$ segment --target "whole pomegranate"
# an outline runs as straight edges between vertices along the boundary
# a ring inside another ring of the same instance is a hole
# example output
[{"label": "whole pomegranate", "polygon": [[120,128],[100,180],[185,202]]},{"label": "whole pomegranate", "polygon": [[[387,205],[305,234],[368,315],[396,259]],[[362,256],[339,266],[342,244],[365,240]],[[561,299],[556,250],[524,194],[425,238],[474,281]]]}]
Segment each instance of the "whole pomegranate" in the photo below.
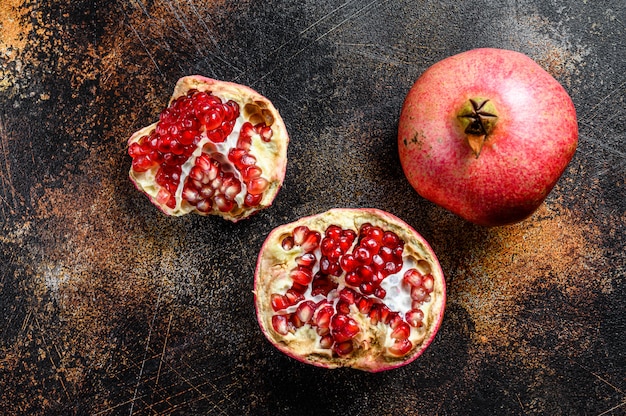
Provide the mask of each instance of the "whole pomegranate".
[{"label": "whole pomegranate", "polygon": [[234,221],[245,218],[257,211],[271,205],[284,179],[286,167],[286,155],[289,138],[282,118],[269,100],[248,87],[195,75],[181,78],[176,85],[168,107],[161,112],[158,121],[134,133],[128,141],[128,153],[133,159],[129,175],[136,187],[147,195],[150,200],[167,215],[181,216],[192,211],[202,215],[215,214]]},{"label": "whole pomegranate", "polygon": [[513,51],[486,48],[472,50],[449,57],[433,65],[422,74],[409,91],[400,114],[398,134],[399,155],[404,172],[410,183],[421,196],[474,223],[487,226],[503,225],[520,221],[531,215],[546,198],[573,157],[577,145],[578,131],[575,108],[565,89],[547,72],[527,56]]},{"label": "whole pomegranate", "polygon": [[442,321],[446,297],[444,277],[436,256],[426,241],[409,225],[389,213],[375,209],[333,209],[274,229],[267,238],[259,254],[255,276],[255,303],[258,322],[267,339],[282,352],[302,362],[328,368],[349,367],[372,372],[377,372],[405,365],[418,357],[432,341]]}]

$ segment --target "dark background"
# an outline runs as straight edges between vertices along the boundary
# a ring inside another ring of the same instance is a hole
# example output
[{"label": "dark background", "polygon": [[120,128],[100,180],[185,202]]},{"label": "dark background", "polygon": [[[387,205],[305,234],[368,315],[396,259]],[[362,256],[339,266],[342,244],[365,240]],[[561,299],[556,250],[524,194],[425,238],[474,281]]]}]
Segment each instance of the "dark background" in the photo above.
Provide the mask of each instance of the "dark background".
[{"label": "dark background", "polygon": [[[127,415],[179,414],[254,415],[626,415],[626,267],[624,262],[626,210],[626,4],[622,1],[513,1],[327,0],[203,1],[199,0],[57,1],[7,0],[0,10],[0,414]],[[406,367],[378,374],[315,368],[283,356],[266,341],[255,320],[252,291],[256,255],[271,228],[336,206],[379,207],[403,218],[427,238],[440,259],[448,283],[448,302],[443,326],[425,355]],[[571,94],[579,115],[580,141],[576,155],[546,203],[529,219],[517,225],[490,229],[471,225],[420,198],[405,181],[397,158],[396,131],[401,102],[413,82],[428,66],[449,55],[484,45],[525,52],[558,79]],[[248,220],[235,225],[214,217],[165,218],[129,181],[126,142],[132,132],[156,119],[179,77],[194,73],[250,85],[272,100],[284,118],[291,136],[286,181],[273,206]]]}]

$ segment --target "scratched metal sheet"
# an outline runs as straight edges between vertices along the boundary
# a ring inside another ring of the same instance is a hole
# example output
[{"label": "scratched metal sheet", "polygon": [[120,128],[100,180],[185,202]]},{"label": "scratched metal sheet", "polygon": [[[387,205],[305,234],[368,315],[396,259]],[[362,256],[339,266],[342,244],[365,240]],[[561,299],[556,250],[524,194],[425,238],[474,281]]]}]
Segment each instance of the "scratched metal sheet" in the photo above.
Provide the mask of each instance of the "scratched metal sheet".
[{"label": "scratched metal sheet", "polygon": [[[626,209],[626,4],[622,1],[475,0],[471,2],[414,0],[224,1],[189,0],[71,1],[3,0],[0,15],[0,413],[44,415],[191,414],[241,415],[396,414],[618,415],[626,413],[625,213]],[[442,263],[449,289],[446,317],[435,341],[422,357],[406,367],[375,375],[344,369],[332,371],[307,366],[282,355],[266,341],[255,322],[252,291],[255,257],[267,233],[277,225],[336,206],[379,207],[404,218],[430,241]],[[470,225],[418,197],[403,178],[394,143],[399,109],[410,84],[430,65],[449,55],[481,45],[524,51],[555,76],[571,94],[580,119],[580,146],[570,166],[539,212],[520,224],[491,230]],[[214,217],[166,218],[134,190],[126,175],[131,163],[124,146],[130,133],[155,119],[179,77],[193,73],[248,84],[269,97],[281,111],[292,137],[286,181],[273,207],[236,226]]]}]

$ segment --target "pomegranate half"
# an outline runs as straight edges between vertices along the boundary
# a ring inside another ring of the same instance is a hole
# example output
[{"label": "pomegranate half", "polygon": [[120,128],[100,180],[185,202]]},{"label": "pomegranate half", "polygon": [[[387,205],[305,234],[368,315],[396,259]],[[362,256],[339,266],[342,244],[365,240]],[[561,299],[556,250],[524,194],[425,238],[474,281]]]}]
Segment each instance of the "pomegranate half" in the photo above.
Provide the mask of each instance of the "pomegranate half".
[{"label": "pomegranate half", "polygon": [[428,68],[418,79],[408,93],[401,111],[398,130],[399,155],[404,172],[409,182],[421,196],[472,222],[487,226],[503,225],[520,221],[531,215],[542,203],[557,182],[575,153],[578,137],[576,112],[571,99],[563,87],[553,77],[530,58],[520,53],[506,50],[485,48],[472,50],[449,57]]},{"label": "pomegranate half", "polygon": [[402,366],[416,359],[432,341],[443,319],[446,296],[444,276],[434,252],[425,240],[410,226],[395,216],[377,209],[346,209],[335,209],[278,227],[269,234],[260,252],[256,268],[254,291],[257,319],[266,338],[282,352],[305,363],[327,368],[350,367],[371,372],[377,372]]},{"label": "pomegranate half", "polygon": [[178,216],[193,212],[203,215],[215,214],[235,222],[271,205],[283,182],[286,169],[288,136],[284,122],[270,101],[249,87],[194,75],[181,78],[177,83],[168,106],[161,113],[158,121],[134,133],[128,140],[128,153],[133,159],[129,175],[136,187],[147,195],[152,202],[167,215]]}]

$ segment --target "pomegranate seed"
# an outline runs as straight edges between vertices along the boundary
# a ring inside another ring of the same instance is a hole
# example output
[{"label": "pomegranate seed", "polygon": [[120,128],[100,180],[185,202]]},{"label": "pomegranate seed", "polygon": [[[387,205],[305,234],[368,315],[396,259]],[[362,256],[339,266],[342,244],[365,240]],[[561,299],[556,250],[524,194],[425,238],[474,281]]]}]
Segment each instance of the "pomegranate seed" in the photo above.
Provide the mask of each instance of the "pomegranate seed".
[{"label": "pomegranate seed", "polygon": [[316,260],[315,254],[307,252],[301,256],[300,256],[295,259],[297,264],[300,266],[310,268],[315,264]]},{"label": "pomegranate seed", "polygon": [[370,295],[373,294],[374,291],[374,287],[371,282],[363,282],[359,287],[360,290],[362,294],[366,295]]},{"label": "pomegranate seed", "polygon": [[346,274],[345,279],[346,284],[348,284],[352,286],[357,287],[362,283],[362,280],[358,273],[354,272],[350,272]]},{"label": "pomegranate seed", "polygon": [[371,267],[367,265],[362,265],[364,266],[359,266],[356,270],[356,272],[361,278],[363,282],[371,282],[374,275],[374,273]]},{"label": "pomegranate seed", "polygon": [[414,287],[423,285],[422,284],[422,275],[418,270],[414,269],[410,269],[405,272],[405,273],[403,277],[403,282],[409,285]]},{"label": "pomegranate seed", "polygon": [[284,250],[287,251],[291,250],[294,246],[294,241],[292,236],[287,236],[282,240],[281,245]]},{"label": "pomegranate seed", "polygon": [[400,322],[390,335],[391,339],[408,339],[408,338],[410,334],[410,327],[408,323],[404,322]]},{"label": "pomegranate seed", "polygon": [[314,320],[316,325],[321,328],[330,328],[331,319],[334,315],[335,312],[332,306],[328,305],[329,306],[325,306],[318,310],[314,316]]},{"label": "pomegranate seed", "polygon": [[132,166],[135,171],[140,172],[144,172],[150,169],[154,164],[152,160],[145,156],[138,156],[133,159]]},{"label": "pomegranate seed", "polygon": [[346,315],[350,314],[351,310],[350,309],[350,305],[347,301],[343,300],[338,300],[335,307],[337,313],[341,314]]},{"label": "pomegranate seed", "polygon": [[309,252],[315,250],[319,245],[321,238],[321,236],[319,232],[315,231],[310,231],[306,236],[304,240],[301,245],[301,247],[305,252]]},{"label": "pomegranate seed", "polygon": [[325,349],[329,349],[333,346],[334,342],[334,341],[331,335],[325,335],[321,337],[320,342],[320,347]]},{"label": "pomegranate seed", "polygon": [[388,231],[385,231],[382,237],[382,244],[387,247],[394,248],[398,246],[400,240],[396,234],[392,232]]},{"label": "pomegranate seed", "polygon": [[369,298],[365,297],[362,297],[357,303],[357,307],[360,312],[364,314],[368,314],[369,313],[371,309],[373,304],[373,300]]},{"label": "pomegranate seed", "polygon": [[349,288],[343,288],[339,294],[339,299],[343,300],[349,304],[354,304],[357,295],[356,292]]},{"label": "pomegranate seed", "polygon": [[293,281],[303,285],[306,285],[310,284],[313,278],[311,270],[304,268],[299,267],[291,271],[290,276]]},{"label": "pomegranate seed", "polygon": [[272,318],[272,326],[274,330],[278,333],[282,335],[287,335],[289,332],[288,320],[286,316],[284,315],[274,315]]},{"label": "pomegranate seed", "polygon": [[303,294],[297,290],[289,289],[284,295],[287,302],[289,306],[293,306],[302,301],[305,299]]},{"label": "pomegranate seed", "polygon": [[345,314],[335,314],[331,319],[331,331],[334,338],[336,342],[341,343],[350,340],[356,336],[360,330],[358,323],[354,319],[349,316]]},{"label": "pomegranate seed", "polygon": [[192,188],[187,187],[183,189],[182,198],[193,204],[197,203],[200,200],[199,197],[200,196],[197,190]]},{"label": "pomegranate seed", "polygon": [[306,237],[309,232],[309,228],[305,226],[297,226],[299,227],[295,227],[292,233],[294,239],[294,243],[299,246],[303,243]]},{"label": "pomegranate seed", "polygon": [[214,201],[218,209],[223,212],[227,212],[231,211],[234,206],[234,202],[226,197],[221,195],[217,195],[216,197],[215,195]]},{"label": "pomegranate seed", "polygon": [[304,324],[304,322],[300,320],[300,319],[295,313],[290,315],[290,320],[289,320],[293,327],[297,329],[298,328],[302,327]]},{"label": "pomegranate seed", "polygon": [[354,260],[361,264],[368,264],[371,260],[371,254],[366,248],[362,247],[358,247],[354,252]]},{"label": "pomegranate seed", "polygon": [[263,194],[255,195],[253,195],[249,193],[247,193],[244,199],[244,202],[246,206],[250,207],[254,207],[259,205],[263,197]]},{"label": "pomegranate seed", "polygon": [[412,299],[419,302],[423,302],[425,301],[428,294],[426,290],[421,286],[417,287],[413,287],[411,290],[411,299]]},{"label": "pomegranate seed", "polygon": [[407,323],[412,326],[416,328],[422,327],[422,323],[424,316],[423,312],[419,309],[411,309],[406,313],[405,318]]},{"label": "pomegranate seed", "polygon": [[392,346],[387,349],[392,354],[396,356],[404,356],[410,351],[413,346],[411,342],[407,339],[397,339]]},{"label": "pomegranate seed", "polygon": [[248,180],[260,177],[262,174],[262,169],[259,167],[255,165],[251,166],[249,166],[245,168],[242,172],[242,177],[243,175],[244,180]]},{"label": "pomegranate seed", "polygon": [[207,199],[203,199],[198,202],[197,201],[196,208],[198,211],[207,213],[207,212],[211,211],[212,207],[212,203],[211,201]]},{"label": "pomegranate seed", "polygon": [[313,316],[315,309],[315,304],[311,301],[307,301],[301,303],[296,310],[295,315],[304,323],[308,323]]},{"label": "pomegranate seed", "polygon": [[425,276],[424,277],[422,285],[425,290],[427,293],[431,293],[433,291],[434,287],[434,279],[432,275],[429,274]]},{"label": "pomegranate seed", "polygon": [[381,299],[384,299],[386,295],[386,291],[381,287],[379,286],[374,289],[373,295]]},{"label": "pomegranate seed", "polygon": [[362,247],[371,253],[377,253],[380,247],[380,242],[379,242],[375,239],[371,237],[366,237],[361,241],[360,246]]},{"label": "pomegranate seed", "polygon": [[340,258],[339,263],[340,264],[342,269],[347,273],[351,272],[355,269],[357,265],[353,255],[351,254],[347,254],[343,256]]},{"label": "pomegranate seed", "polygon": [[279,311],[285,309],[289,306],[290,306],[288,301],[287,299],[284,295],[276,294],[272,294],[271,297],[271,305],[273,310],[275,311]]},{"label": "pomegranate seed", "polygon": [[353,343],[350,341],[346,341],[339,343],[335,343],[333,347],[334,352],[338,354],[340,356],[344,356],[350,354],[353,350]]}]

